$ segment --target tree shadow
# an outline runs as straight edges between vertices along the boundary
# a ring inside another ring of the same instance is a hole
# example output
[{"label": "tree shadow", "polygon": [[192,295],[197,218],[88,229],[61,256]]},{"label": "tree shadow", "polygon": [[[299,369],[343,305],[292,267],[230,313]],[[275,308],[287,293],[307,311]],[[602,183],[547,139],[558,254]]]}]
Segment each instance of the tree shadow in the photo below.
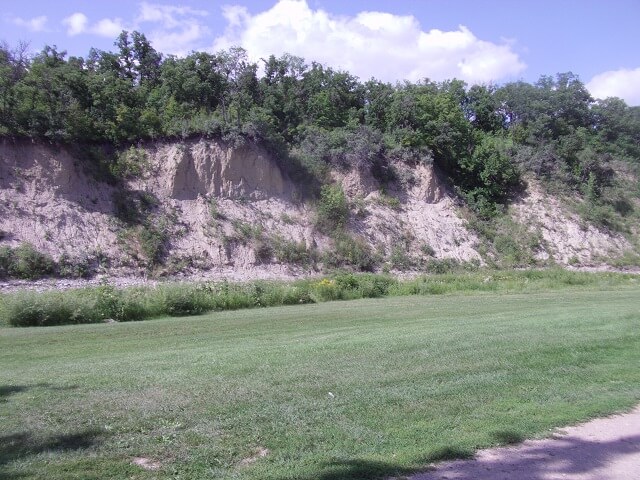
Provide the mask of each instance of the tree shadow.
[{"label": "tree shadow", "polygon": [[[416,472],[415,468],[404,467],[398,464],[393,463],[362,459],[335,459],[322,465],[321,470],[309,477],[301,477],[300,480],[339,480],[386,479],[401,476],[409,475]],[[427,465],[434,462],[462,458],[469,458],[473,457],[473,451],[469,449],[453,446],[442,448],[430,455],[414,463]]]},{"label": "tree shadow", "polygon": [[[510,480],[516,478],[520,480],[545,480],[550,474],[571,476],[593,472],[607,468],[611,462],[620,457],[640,453],[640,435],[604,442],[582,440],[570,437],[556,439],[549,443],[542,444],[538,441],[528,442],[518,447],[518,452],[512,446],[507,450],[503,448],[492,449],[491,455],[475,455],[472,450],[455,446],[443,448],[428,456],[410,463],[426,466],[438,462],[445,462],[434,469],[423,471],[393,463],[362,459],[336,459],[325,463],[312,475],[300,478],[300,480],[337,480],[388,479],[409,477],[413,480],[439,480],[443,478],[454,478],[458,480]],[[499,442],[509,444],[520,443],[523,437],[519,433],[508,431],[498,431],[491,435]],[[504,451],[504,456],[492,453]]]},{"label": "tree shadow", "polygon": [[29,386],[19,385],[0,385],[0,403],[6,403],[8,397],[16,393],[20,393],[21,392],[29,389]]},{"label": "tree shadow", "polygon": [[61,391],[74,390],[79,387],[76,385],[64,386],[60,386],[54,385],[47,383],[37,383],[39,384],[27,385],[0,385],[0,403],[6,403],[12,395],[36,388],[42,388],[47,389],[53,391]]},{"label": "tree shadow", "polygon": [[14,479],[24,475],[18,472],[12,472],[4,471],[4,466],[16,461],[47,452],[52,452],[75,451],[87,449],[96,445],[101,442],[103,434],[100,430],[94,429],[89,429],[67,434],[53,435],[45,438],[41,438],[29,432],[22,432],[5,435],[0,436],[0,480]]},{"label": "tree shadow", "polygon": [[[446,477],[458,480],[505,480],[515,478],[522,480],[543,480],[555,476],[571,476],[590,473],[610,468],[611,462],[622,457],[640,453],[640,434],[615,440],[603,442],[579,439],[574,437],[558,438],[551,440],[528,442],[514,449],[492,449],[491,454],[481,454],[471,461],[459,460],[438,466],[436,470],[428,471],[414,476],[411,480],[434,480]],[[505,432],[498,432],[494,435],[510,440],[510,435],[504,435]]]},{"label": "tree shadow", "polygon": [[[0,480],[13,480],[24,477],[29,477],[29,473],[11,471],[7,471],[5,466],[15,461],[23,460],[36,455],[47,452],[77,451],[93,447],[100,443],[105,435],[103,431],[96,429],[86,429],[81,431],[54,435],[43,437],[32,432],[28,431],[0,434]],[[52,392],[74,390],[80,387],[76,385],[54,385],[47,383],[40,383],[29,385],[0,385],[0,403],[6,403],[10,401],[17,401],[9,398],[16,394],[36,389],[43,389]]]},{"label": "tree shadow", "polygon": [[491,435],[496,442],[503,445],[511,445],[520,443],[526,440],[524,436],[517,432],[509,431],[506,430],[502,431],[497,431],[492,433]]}]

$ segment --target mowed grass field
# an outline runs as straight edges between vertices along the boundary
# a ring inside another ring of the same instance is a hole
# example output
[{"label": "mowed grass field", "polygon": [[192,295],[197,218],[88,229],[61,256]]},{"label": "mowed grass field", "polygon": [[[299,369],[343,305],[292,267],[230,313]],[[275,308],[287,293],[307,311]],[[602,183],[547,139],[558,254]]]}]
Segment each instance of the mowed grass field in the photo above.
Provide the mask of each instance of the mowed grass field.
[{"label": "mowed grass field", "polygon": [[631,285],[610,289],[570,289],[524,294],[493,293],[395,297],[214,313],[198,317],[162,319],[141,322],[38,328],[0,328],[0,479],[176,478],[183,479],[347,479],[398,476],[425,468],[435,460],[473,454],[474,449],[547,434],[551,428],[628,408],[640,401],[640,287]]}]

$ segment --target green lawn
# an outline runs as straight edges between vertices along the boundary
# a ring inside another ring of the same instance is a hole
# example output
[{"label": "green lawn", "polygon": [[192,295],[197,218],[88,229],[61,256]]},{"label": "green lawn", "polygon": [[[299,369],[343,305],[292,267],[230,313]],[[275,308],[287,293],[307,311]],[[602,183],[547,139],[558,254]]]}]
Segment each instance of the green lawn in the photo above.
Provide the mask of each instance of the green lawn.
[{"label": "green lawn", "polygon": [[[311,479],[375,478],[410,473],[435,460],[470,454],[474,449],[547,433],[550,428],[629,407],[640,401],[640,287],[609,289],[562,290],[544,293],[413,296],[214,313],[206,316],[127,323],[38,328],[0,328],[0,479],[138,478]],[[138,456],[157,464],[158,470],[146,470],[131,463]]]}]

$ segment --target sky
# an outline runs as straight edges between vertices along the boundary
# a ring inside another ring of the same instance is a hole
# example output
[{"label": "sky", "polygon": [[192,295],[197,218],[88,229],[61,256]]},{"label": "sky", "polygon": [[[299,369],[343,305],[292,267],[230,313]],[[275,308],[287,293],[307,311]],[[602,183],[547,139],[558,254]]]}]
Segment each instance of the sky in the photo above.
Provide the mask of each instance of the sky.
[{"label": "sky", "polygon": [[186,0],[108,1],[58,0],[0,0],[0,40],[13,47],[21,41],[29,42],[32,52],[38,52],[46,45],[53,45],[73,56],[86,56],[91,47],[113,51],[115,39],[122,30],[143,32],[158,52],[183,56],[192,51],[217,51],[234,46],[244,47],[253,61],[288,53],[353,73],[363,81],[373,77],[384,81],[461,79],[470,84],[498,84],[520,80],[535,82],[540,76],[569,71],[579,76],[595,98],[618,96],[631,105],[640,105],[640,29],[636,26],[640,15],[640,0],[333,0]]}]

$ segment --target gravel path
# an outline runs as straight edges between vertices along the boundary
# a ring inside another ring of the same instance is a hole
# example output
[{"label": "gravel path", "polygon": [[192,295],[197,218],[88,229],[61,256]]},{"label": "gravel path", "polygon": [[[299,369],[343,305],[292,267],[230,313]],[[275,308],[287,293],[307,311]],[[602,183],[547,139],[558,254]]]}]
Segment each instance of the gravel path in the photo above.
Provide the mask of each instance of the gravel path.
[{"label": "gravel path", "polygon": [[629,413],[598,419],[579,425],[557,430],[549,439],[535,440],[528,440],[516,446],[495,448],[481,451],[471,460],[459,460],[437,464],[433,470],[410,477],[411,480],[640,480],[640,406]]}]

